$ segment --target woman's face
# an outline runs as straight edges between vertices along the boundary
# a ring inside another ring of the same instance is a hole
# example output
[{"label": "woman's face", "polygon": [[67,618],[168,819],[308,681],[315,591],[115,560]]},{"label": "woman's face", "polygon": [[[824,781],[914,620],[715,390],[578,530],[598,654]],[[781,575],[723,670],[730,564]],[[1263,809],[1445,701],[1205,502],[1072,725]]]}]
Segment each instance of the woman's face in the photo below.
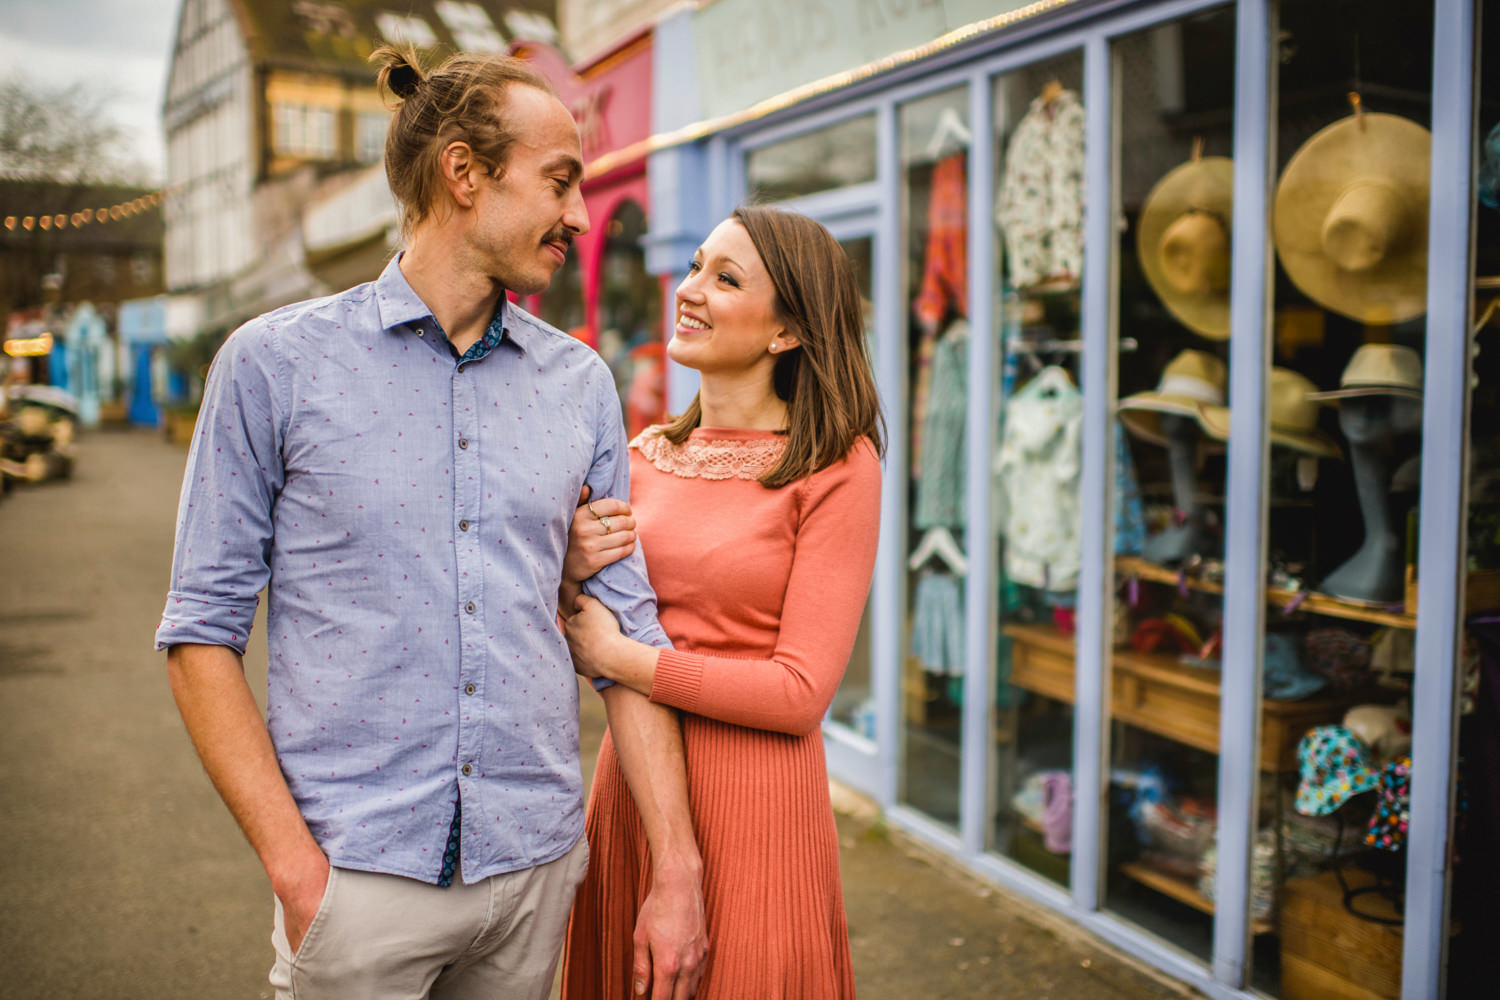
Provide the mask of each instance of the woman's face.
[{"label": "woman's face", "polygon": [[668,355],[676,362],[704,373],[727,374],[752,371],[764,365],[768,379],[777,354],[770,349],[774,342],[779,353],[793,346],[776,314],[774,287],[763,263],[744,227],[732,217],[720,223],[695,253],[688,272],[676,290],[674,334],[668,346]]}]

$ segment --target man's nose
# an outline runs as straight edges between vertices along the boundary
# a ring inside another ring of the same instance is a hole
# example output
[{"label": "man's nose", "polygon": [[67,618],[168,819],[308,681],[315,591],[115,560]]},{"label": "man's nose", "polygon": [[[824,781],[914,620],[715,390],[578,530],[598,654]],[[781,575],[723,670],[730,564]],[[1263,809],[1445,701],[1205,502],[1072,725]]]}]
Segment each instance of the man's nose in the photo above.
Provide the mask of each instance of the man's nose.
[{"label": "man's nose", "polygon": [[590,229],[590,222],[586,206],[580,189],[575,187],[562,219],[563,223],[576,235],[586,234]]}]

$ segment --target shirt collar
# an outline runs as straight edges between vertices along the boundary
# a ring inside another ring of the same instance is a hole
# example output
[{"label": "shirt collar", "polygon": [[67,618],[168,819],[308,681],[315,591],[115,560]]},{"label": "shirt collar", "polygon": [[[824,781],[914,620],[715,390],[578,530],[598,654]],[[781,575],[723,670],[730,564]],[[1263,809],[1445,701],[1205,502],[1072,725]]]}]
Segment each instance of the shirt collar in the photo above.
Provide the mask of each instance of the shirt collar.
[{"label": "shirt collar", "polygon": [[[386,330],[398,329],[423,319],[434,318],[431,310],[411,287],[398,265],[402,254],[397,254],[388,263],[374,284],[377,308],[382,328]],[[506,296],[502,294],[498,308],[490,326],[491,333],[498,325],[505,338],[525,354],[529,332],[523,319],[524,314],[512,307]]]}]

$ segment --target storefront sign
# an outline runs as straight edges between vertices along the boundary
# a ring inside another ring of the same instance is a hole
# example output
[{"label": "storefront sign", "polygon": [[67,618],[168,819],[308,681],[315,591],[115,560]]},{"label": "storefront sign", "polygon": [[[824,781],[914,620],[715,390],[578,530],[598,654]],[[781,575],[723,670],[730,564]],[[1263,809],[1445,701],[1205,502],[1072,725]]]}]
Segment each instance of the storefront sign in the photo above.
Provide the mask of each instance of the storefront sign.
[{"label": "storefront sign", "polygon": [[704,119],[733,113],[799,86],[865,65],[930,42],[963,27],[1009,14],[1022,15],[1053,9],[1070,0],[842,0],[716,0],[694,14],[693,33]]},{"label": "storefront sign", "polygon": [[52,334],[43,332],[39,337],[10,339],[4,341],[3,348],[5,354],[12,357],[33,357],[50,355],[53,347],[53,339]]}]

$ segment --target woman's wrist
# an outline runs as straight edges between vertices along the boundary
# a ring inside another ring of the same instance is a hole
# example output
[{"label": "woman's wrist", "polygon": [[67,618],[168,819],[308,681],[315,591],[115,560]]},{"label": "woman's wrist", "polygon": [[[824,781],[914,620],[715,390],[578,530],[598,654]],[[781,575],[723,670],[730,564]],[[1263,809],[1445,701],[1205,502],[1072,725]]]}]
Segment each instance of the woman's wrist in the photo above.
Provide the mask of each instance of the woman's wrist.
[{"label": "woman's wrist", "polygon": [[617,644],[613,646],[606,662],[602,664],[604,675],[609,679],[632,689],[649,698],[653,684],[658,651],[654,646],[620,635]]}]

